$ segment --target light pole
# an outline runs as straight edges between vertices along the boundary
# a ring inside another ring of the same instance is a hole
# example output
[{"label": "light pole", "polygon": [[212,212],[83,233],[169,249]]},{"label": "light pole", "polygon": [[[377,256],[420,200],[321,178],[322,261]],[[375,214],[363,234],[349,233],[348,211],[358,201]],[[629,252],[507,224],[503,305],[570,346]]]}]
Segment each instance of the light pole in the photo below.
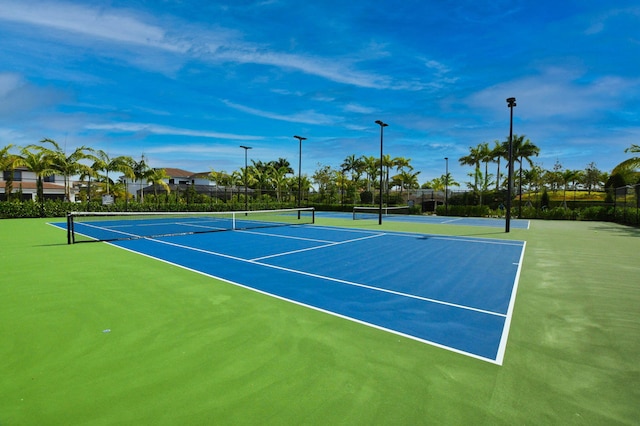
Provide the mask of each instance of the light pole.
[{"label": "light pole", "polygon": [[298,139],[299,141],[299,160],[298,181],[298,200],[297,207],[301,207],[301,196],[302,192],[301,183],[301,170],[302,148],[302,141],[307,139],[307,138],[300,136],[295,135],[294,138]]},{"label": "light pole", "polygon": [[379,225],[383,224],[382,223],[383,193],[383,128],[389,125],[379,120],[377,120],[374,122],[380,126],[380,188],[379,211]]},{"label": "light pole", "polygon": [[252,147],[241,145],[240,147],[244,149],[245,153],[245,160],[244,177],[245,197],[245,211],[248,211],[248,191],[247,187],[248,183],[247,178],[248,180],[247,165],[247,151],[252,148]]},{"label": "light pole", "polygon": [[445,207],[445,215],[448,215],[448,182],[449,178],[448,174],[448,157],[445,157]]},{"label": "light pole", "polygon": [[508,159],[508,186],[507,193],[506,206],[505,233],[510,232],[511,208],[512,189],[513,171],[513,163],[512,159],[513,151],[513,109],[516,105],[516,98],[512,97],[506,99],[508,106],[510,109],[510,127],[509,136]]}]

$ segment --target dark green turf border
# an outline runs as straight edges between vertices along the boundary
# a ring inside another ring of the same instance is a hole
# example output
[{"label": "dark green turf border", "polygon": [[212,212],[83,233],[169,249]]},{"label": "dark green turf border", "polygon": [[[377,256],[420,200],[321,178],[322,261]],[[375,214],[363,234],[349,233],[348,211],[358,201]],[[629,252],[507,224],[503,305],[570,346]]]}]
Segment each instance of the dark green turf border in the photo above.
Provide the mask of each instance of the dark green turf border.
[{"label": "dark green turf border", "polygon": [[[0,425],[95,424],[167,425],[194,424],[636,424],[640,416],[640,318],[640,293],[639,230],[608,223],[532,221],[531,230],[514,230],[508,235],[493,229],[455,226],[385,223],[382,228],[391,230],[524,240],[528,243],[503,367],[493,365],[237,287],[101,243],[66,246],[66,234],[40,219],[0,220],[2,263],[0,293]],[[320,219],[320,225],[354,225],[349,221]],[[380,229],[377,224],[360,222],[358,226]],[[398,260],[411,255],[398,248]],[[415,273],[428,275],[429,267]]]}]

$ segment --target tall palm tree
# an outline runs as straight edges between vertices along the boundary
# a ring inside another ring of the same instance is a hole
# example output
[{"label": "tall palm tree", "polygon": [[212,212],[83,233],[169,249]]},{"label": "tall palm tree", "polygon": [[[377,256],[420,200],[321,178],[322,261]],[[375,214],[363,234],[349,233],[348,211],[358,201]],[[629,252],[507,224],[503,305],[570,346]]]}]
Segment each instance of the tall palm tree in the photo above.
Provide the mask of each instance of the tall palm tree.
[{"label": "tall palm tree", "polygon": [[262,194],[262,189],[268,189],[270,181],[269,178],[269,166],[261,161],[252,160],[252,165],[246,171],[247,177],[246,175],[247,180],[243,180],[243,184],[247,181],[247,186],[251,185],[255,185],[257,192],[258,197],[260,198]]},{"label": "tall palm tree", "polygon": [[55,175],[55,171],[51,166],[51,159],[45,155],[45,154],[42,150],[36,149],[39,147],[32,145],[30,145],[21,149],[20,164],[26,167],[36,175],[36,202],[44,202],[44,188],[43,181],[44,177]]},{"label": "tall palm tree", "polygon": [[276,199],[279,203],[281,200],[281,193],[283,188],[286,184],[286,176],[289,172],[289,169],[285,166],[283,166],[276,168],[275,163],[270,164],[268,171],[268,180],[272,183],[276,190]]},{"label": "tall palm tree", "polygon": [[372,156],[362,156],[361,158],[363,165],[364,172],[367,176],[367,191],[371,192],[371,187],[372,183],[376,181],[376,177],[379,170],[379,160]]},{"label": "tall palm tree", "polygon": [[474,166],[475,170],[473,174],[474,179],[474,183],[473,188],[477,191],[480,175],[481,177],[480,165],[483,160],[483,156],[481,150],[479,146],[475,147],[469,147],[469,155],[459,158],[459,163],[462,165],[469,165]]},{"label": "tall palm tree", "polygon": [[541,166],[535,164],[529,170],[525,170],[523,174],[524,175],[524,179],[527,183],[529,192],[533,190],[536,200],[539,191],[543,184],[544,178],[544,171]]},{"label": "tall palm tree", "polygon": [[410,170],[403,170],[398,175],[393,178],[400,181],[400,187],[401,189],[400,191],[402,194],[403,188],[412,189],[419,188],[418,177],[421,171],[413,172]]},{"label": "tall palm tree", "polygon": [[152,173],[152,169],[148,167],[149,166],[145,163],[144,154],[139,162],[134,161],[133,166],[133,170],[134,182],[140,182],[140,197],[139,199],[140,203],[144,203],[144,194],[142,184],[148,177]]},{"label": "tall palm tree", "polygon": [[498,140],[494,140],[494,146],[491,152],[491,161],[497,162],[496,185],[496,193],[500,188],[500,167],[501,159],[508,157],[508,142],[501,142]]},{"label": "tall palm tree", "polygon": [[111,182],[109,176],[109,172],[113,172],[118,171],[124,174],[128,178],[135,179],[134,168],[134,160],[128,156],[124,156],[110,157],[104,150],[99,150],[95,153],[98,159],[94,164],[94,170],[99,171],[105,171],[106,193],[109,194],[109,186]]},{"label": "tall palm tree", "polygon": [[519,164],[519,216],[521,216],[522,202],[522,185],[523,163],[526,160],[532,168],[534,166],[531,157],[539,155],[540,149],[528,139],[525,140],[526,135],[518,135],[514,134],[512,141],[512,156]]},{"label": "tall palm tree", "polygon": [[485,164],[485,170],[483,178],[484,182],[481,186],[480,195],[480,205],[484,204],[483,203],[483,193],[488,190],[489,182],[488,164],[493,160],[493,151],[489,148],[489,144],[487,142],[483,142],[477,146],[478,154],[480,161]]},{"label": "tall palm tree", "polygon": [[149,173],[147,177],[147,183],[153,185],[154,192],[154,196],[157,203],[157,190],[158,186],[162,187],[169,195],[170,189],[169,185],[164,181],[171,177],[165,172],[167,171],[163,168],[158,169],[152,169],[152,172]]},{"label": "tall palm tree", "polygon": [[278,160],[269,162],[269,165],[273,165],[276,169],[278,169],[282,167],[286,168],[287,172],[285,173],[289,174],[293,174],[294,172],[293,168],[291,167],[290,163],[287,159],[283,158],[278,158]]},{"label": "tall palm tree", "polygon": [[95,159],[90,152],[94,151],[89,147],[83,146],[76,148],[71,154],[67,155],[64,149],[55,141],[51,139],[45,138],[40,143],[52,145],[52,149],[46,146],[38,146],[49,159],[51,163],[51,168],[64,177],[65,200],[70,201],[71,188],[70,181],[71,176],[87,172],[90,167],[80,162],[82,160],[91,158]]},{"label": "tall palm tree", "polygon": [[393,160],[393,164],[397,171],[402,172],[403,172],[405,168],[408,168],[409,170],[413,170],[413,166],[410,165],[411,159],[409,158],[399,157],[395,157]]},{"label": "tall palm tree", "polygon": [[384,176],[384,188],[387,195],[387,202],[389,198],[389,191],[390,187],[389,183],[390,175],[390,169],[395,166],[395,159],[392,159],[390,155],[386,153],[383,157],[383,168],[385,169]]},{"label": "tall palm tree", "polygon": [[0,152],[0,171],[5,172],[5,193],[6,199],[8,202],[11,198],[13,187],[13,182],[14,168],[17,167],[19,160],[19,156],[10,152],[13,147],[13,144],[9,144],[3,148]]}]

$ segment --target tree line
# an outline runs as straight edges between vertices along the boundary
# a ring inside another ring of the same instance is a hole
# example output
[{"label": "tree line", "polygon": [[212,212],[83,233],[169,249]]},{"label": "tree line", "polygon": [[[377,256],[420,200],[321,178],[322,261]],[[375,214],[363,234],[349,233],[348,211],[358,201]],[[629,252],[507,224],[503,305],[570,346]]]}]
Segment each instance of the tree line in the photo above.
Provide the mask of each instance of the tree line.
[{"label": "tree line", "polygon": [[[308,194],[314,184],[317,201],[324,203],[372,204],[381,185],[387,203],[401,202],[405,191],[422,187],[437,191],[460,186],[448,173],[420,185],[418,179],[421,171],[415,171],[410,158],[387,156],[382,157],[382,182],[380,182],[380,157],[348,155],[338,167],[319,164],[312,175],[297,176],[286,158],[270,161],[252,160],[251,165],[232,172],[211,170],[207,177],[217,185],[225,187],[241,187],[245,185],[253,190],[254,197],[270,196],[279,201],[292,200],[298,192]],[[64,177],[65,199],[70,200],[71,177],[78,176],[86,189],[83,195],[89,201],[98,194],[111,194],[120,199],[131,198],[124,178],[139,183],[146,183],[167,193],[171,190],[166,182],[169,177],[163,168],[150,168],[143,158],[139,162],[128,156],[111,157],[104,151],[81,146],[68,153],[53,139],[43,139],[40,143],[19,147],[10,144],[0,150],[0,170],[4,171],[6,199],[12,199],[13,187],[13,169],[23,166],[36,174],[37,190],[36,201],[44,201],[43,182],[47,176],[60,175]],[[640,165],[640,157],[635,157],[625,160],[608,173],[599,171],[593,161],[583,170],[564,169],[558,160],[551,170],[545,170],[532,160],[540,154],[540,148],[523,135],[515,134],[513,138],[512,148],[514,193],[521,198],[524,191],[537,192],[544,188],[554,191],[580,186],[589,191],[600,190],[607,186],[621,186],[638,183],[639,178],[637,169]],[[483,196],[491,191],[500,192],[506,190],[509,141],[495,140],[492,147],[486,142],[469,147],[469,154],[458,158],[459,164],[474,167],[468,175],[467,189],[478,196],[480,205],[484,201]],[[624,152],[640,153],[640,147],[634,144]]]}]

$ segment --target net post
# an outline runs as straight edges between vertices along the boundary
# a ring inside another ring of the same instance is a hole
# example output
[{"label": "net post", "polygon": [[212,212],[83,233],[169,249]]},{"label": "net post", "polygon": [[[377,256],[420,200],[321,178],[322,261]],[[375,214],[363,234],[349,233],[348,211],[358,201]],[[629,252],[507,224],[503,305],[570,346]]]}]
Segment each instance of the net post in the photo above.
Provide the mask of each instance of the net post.
[{"label": "net post", "polygon": [[[234,212],[232,212],[232,230],[236,230],[236,213]],[[245,215],[249,213],[245,212]]]},{"label": "net post", "polygon": [[69,245],[72,244],[73,228],[73,224],[72,217],[71,213],[67,213],[67,242]]},{"label": "net post", "polygon": [[315,208],[313,208],[312,211],[312,224],[315,224]]}]

